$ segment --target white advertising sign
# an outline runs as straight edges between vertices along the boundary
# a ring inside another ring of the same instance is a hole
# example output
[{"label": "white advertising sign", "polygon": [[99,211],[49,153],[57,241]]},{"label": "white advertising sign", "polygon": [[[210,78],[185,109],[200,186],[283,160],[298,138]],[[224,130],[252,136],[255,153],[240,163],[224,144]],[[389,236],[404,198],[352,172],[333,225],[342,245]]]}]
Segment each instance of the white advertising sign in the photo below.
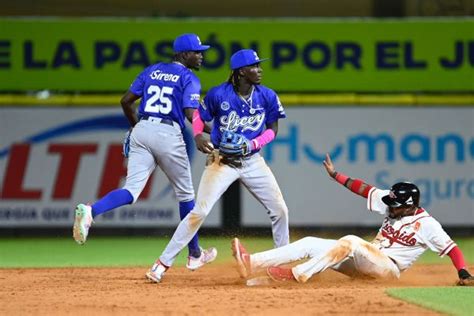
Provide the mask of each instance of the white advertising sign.
[{"label": "white advertising sign", "polygon": [[[366,211],[364,200],[328,178],[322,164],[325,153],[330,152],[337,170],[381,188],[389,188],[393,183],[404,180],[414,181],[421,189],[423,206],[444,225],[474,227],[474,108],[409,108],[391,107],[365,108],[347,107],[321,108],[300,107],[287,109],[287,119],[280,121],[278,137],[263,149],[263,155],[277,178],[290,211],[290,226],[370,226],[380,224],[381,218]],[[34,226],[63,227],[72,225],[74,206],[80,202],[94,202],[108,192],[121,186],[126,172],[125,161],[121,155],[121,140],[128,126],[120,109],[72,108],[1,108],[0,116],[0,227]],[[98,217],[96,225],[106,227],[173,227],[179,222],[178,204],[164,174],[158,168],[138,202],[134,205],[122,207]],[[270,222],[265,210],[244,188],[242,219],[244,226],[269,226]],[[190,141],[189,152],[192,163],[194,184],[197,191],[205,160]],[[203,225],[213,227],[222,225],[221,206],[218,202]],[[191,141],[191,133],[188,129],[186,138]]]},{"label": "white advertising sign", "polygon": [[[287,119],[280,121],[278,137],[263,150],[264,156],[279,183],[290,212],[290,226],[371,226],[380,224],[382,218],[367,211],[365,199],[354,194],[328,177],[322,163],[326,152],[330,153],[337,170],[353,178],[359,178],[379,188],[388,189],[393,184],[402,180],[416,183],[421,191],[421,205],[444,225],[474,227],[474,108],[447,107],[439,108],[363,107],[352,107],[318,108],[304,107],[287,109]],[[244,188],[243,211],[243,224],[253,226],[270,225],[270,221],[263,207]]]},{"label": "white advertising sign", "polygon": [[[121,187],[126,173],[126,161],[121,154],[123,137],[129,126],[120,108],[107,109],[86,108],[0,108],[0,227],[36,226],[61,227],[72,226],[75,205],[79,203],[94,202],[110,191]],[[162,171],[157,168],[137,203],[133,205],[124,206],[97,217],[95,225],[105,227],[174,227],[180,222],[178,204],[168,180]],[[205,162],[205,156],[197,152],[193,143],[191,131],[186,130],[185,139],[190,140],[188,150],[193,170],[193,178],[196,192]],[[203,226],[221,226],[220,203],[217,203]]]}]

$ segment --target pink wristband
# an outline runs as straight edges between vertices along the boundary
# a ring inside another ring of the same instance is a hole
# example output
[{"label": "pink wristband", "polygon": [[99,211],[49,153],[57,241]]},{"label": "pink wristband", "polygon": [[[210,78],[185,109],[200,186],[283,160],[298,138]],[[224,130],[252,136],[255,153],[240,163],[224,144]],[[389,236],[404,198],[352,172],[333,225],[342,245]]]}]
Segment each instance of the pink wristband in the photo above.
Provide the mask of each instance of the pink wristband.
[{"label": "pink wristband", "polygon": [[200,110],[195,110],[193,114],[192,126],[193,130],[193,135],[196,136],[203,133],[205,125],[200,116],[199,111]]},{"label": "pink wristband", "polygon": [[271,142],[275,137],[275,132],[271,129],[266,129],[263,133],[254,139],[252,140],[252,144],[253,150],[257,150],[262,148],[265,145]]}]

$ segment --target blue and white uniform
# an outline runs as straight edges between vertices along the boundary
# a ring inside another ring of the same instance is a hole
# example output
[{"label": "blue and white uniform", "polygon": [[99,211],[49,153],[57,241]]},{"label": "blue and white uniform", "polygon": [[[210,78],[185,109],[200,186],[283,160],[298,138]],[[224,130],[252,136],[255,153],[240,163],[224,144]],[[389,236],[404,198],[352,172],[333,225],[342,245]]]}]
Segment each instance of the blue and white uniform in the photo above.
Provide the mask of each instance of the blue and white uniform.
[{"label": "blue and white uniform", "polygon": [[211,89],[204,99],[204,103],[199,108],[200,117],[205,121],[213,121],[213,127],[210,139],[215,148],[218,148],[223,130],[230,130],[238,133],[250,140],[259,136],[266,128],[266,126],[278,120],[286,117],[285,113],[276,93],[273,90],[261,85],[255,85],[247,101],[235,92],[233,86],[229,83],[224,83]]},{"label": "blue and white uniform", "polygon": [[197,108],[199,104],[201,86],[199,80],[191,70],[179,63],[174,62],[172,63],[159,63],[148,67],[140,74],[139,74],[130,87],[129,91],[141,97],[140,104],[138,108],[138,112],[140,117],[149,116],[163,118],[176,122],[183,130],[185,123],[184,108]]},{"label": "blue and white uniform", "polygon": [[141,96],[141,100],[138,110],[140,120],[134,128],[131,134],[127,176],[124,188],[131,192],[135,202],[146,184],[147,180],[157,165],[162,169],[170,181],[179,201],[192,201],[194,197],[190,165],[182,132],[185,126],[184,108],[198,108],[201,86],[199,80],[192,71],[179,63],[172,63],[158,63],[147,68],[135,79],[129,90],[136,95]]},{"label": "blue and white uniform", "polygon": [[[130,122],[134,126],[124,142],[124,153],[128,160],[126,181],[123,188],[111,191],[91,205],[78,204],[75,211],[75,219],[73,229],[73,237],[80,245],[85,243],[94,217],[124,205],[135,203],[143,190],[152,173],[158,165],[168,178],[179,202],[180,219],[184,218],[194,206],[194,192],[191,174],[191,169],[182,132],[185,127],[186,112],[190,114],[199,106],[201,84],[199,80],[189,68],[198,68],[202,62],[202,52],[211,47],[207,45],[202,45],[197,34],[187,33],[177,37],[173,44],[173,49],[176,54],[174,63],[157,63],[146,68],[138,75],[121,101],[124,112]],[[215,259],[217,252],[214,248],[201,251],[198,242],[198,238],[196,234],[189,242],[189,254],[187,267],[193,270]],[[137,124],[133,112],[133,101],[141,99],[140,104],[137,110],[139,120]],[[148,278],[156,282],[160,278],[146,274]]]},{"label": "blue and white uniform", "polygon": [[[206,165],[199,186],[195,208],[180,223],[172,239],[160,257],[160,261],[167,266],[171,266],[176,257],[198,230],[213,206],[232,183],[238,179],[252,193],[266,209],[271,221],[273,238],[275,247],[280,247],[289,244],[289,232],[288,209],[274,175],[257,150],[242,159],[242,167],[234,167],[220,162],[222,158],[218,150],[214,150],[208,157]],[[246,100],[236,92],[231,83],[224,83],[211,89],[198,109],[201,117],[205,121],[213,121],[213,128],[211,134],[211,141],[216,149],[221,139],[222,131],[227,129],[242,134],[250,140],[262,134],[269,124],[286,117],[284,110],[277,95],[273,90],[261,85],[254,85],[251,93]]]}]

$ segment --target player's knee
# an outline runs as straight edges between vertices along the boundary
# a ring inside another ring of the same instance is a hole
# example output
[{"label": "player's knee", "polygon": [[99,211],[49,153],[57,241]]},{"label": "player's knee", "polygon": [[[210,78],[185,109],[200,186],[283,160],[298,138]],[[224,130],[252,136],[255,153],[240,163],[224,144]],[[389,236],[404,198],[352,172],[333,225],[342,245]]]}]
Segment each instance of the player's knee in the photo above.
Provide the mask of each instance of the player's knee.
[{"label": "player's knee", "polygon": [[353,235],[347,235],[343,237],[338,240],[343,240],[351,242],[358,242],[362,239],[360,237]]},{"label": "player's knee", "polygon": [[339,239],[338,242],[341,246],[352,250],[356,248],[360,244],[361,238],[357,236],[353,235],[348,235]]},{"label": "player's knee", "polygon": [[285,206],[283,206],[278,208],[273,212],[272,219],[272,220],[274,219],[276,221],[288,221],[288,208]]},{"label": "player's knee", "polygon": [[[338,263],[340,262],[352,254],[353,254],[354,250],[353,244],[349,235],[338,240],[330,249],[326,254],[325,256],[329,258],[330,262],[335,263],[333,264]],[[348,237],[350,238],[345,238]]]},{"label": "player's knee", "polygon": [[192,226],[199,225],[203,223],[207,215],[202,212],[196,211],[196,209],[195,209],[191,211],[188,216]]},{"label": "player's knee", "polygon": [[207,216],[209,212],[209,208],[206,202],[203,202],[197,201],[195,206],[193,210],[189,213],[193,215],[192,216],[194,220],[202,222]]}]

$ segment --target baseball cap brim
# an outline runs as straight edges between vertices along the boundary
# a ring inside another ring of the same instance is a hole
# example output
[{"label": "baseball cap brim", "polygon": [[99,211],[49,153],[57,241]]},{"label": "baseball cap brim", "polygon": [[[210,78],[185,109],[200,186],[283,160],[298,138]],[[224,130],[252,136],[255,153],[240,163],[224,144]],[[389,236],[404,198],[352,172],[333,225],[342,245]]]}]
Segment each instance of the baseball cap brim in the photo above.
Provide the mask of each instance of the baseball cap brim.
[{"label": "baseball cap brim", "polygon": [[383,197],[382,198],[383,203],[387,205],[387,206],[394,207],[399,207],[403,205],[403,204],[400,203],[393,198],[388,195],[387,195]]},{"label": "baseball cap brim", "polygon": [[200,51],[198,52],[204,51],[210,48],[210,46],[208,45],[200,45],[202,46],[192,48],[188,48],[184,49],[185,48],[179,49],[174,49],[175,52],[178,53],[190,51]]},{"label": "baseball cap brim", "polygon": [[208,45],[202,45],[197,49],[194,50],[197,51],[204,51],[210,48],[210,46]]},{"label": "baseball cap brim", "polygon": [[256,61],[252,61],[252,63],[245,63],[241,65],[238,65],[230,69],[235,70],[241,68],[250,66],[258,64],[264,61],[266,61],[270,59],[271,58],[263,58]]},{"label": "baseball cap brim", "polygon": [[271,58],[261,58],[263,59],[258,59],[260,60],[256,63],[261,63],[261,62],[269,60]]}]

